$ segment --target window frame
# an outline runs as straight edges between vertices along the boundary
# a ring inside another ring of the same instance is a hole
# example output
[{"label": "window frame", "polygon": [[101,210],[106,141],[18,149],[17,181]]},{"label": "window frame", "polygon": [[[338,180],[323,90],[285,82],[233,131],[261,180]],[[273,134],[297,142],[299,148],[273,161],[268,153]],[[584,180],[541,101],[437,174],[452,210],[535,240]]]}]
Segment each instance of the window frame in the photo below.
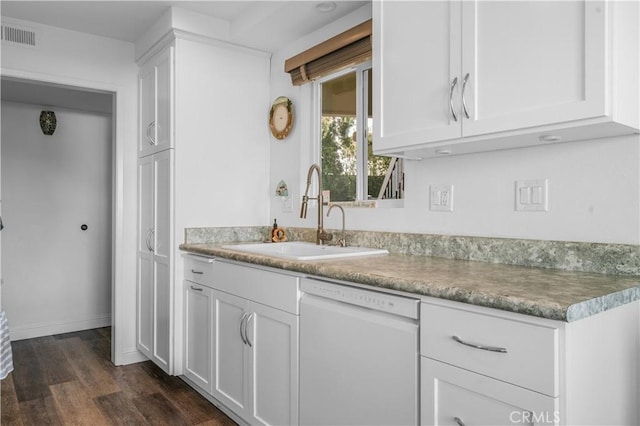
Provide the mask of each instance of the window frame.
[{"label": "window frame", "polygon": [[330,74],[313,81],[313,119],[312,162],[321,165],[322,161],[321,155],[322,149],[322,131],[321,127],[322,115],[322,85],[326,82],[347,74],[355,72],[356,76],[356,198],[355,202],[369,201],[368,196],[368,172],[367,118],[365,112],[365,102],[366,96],[372,96],[368,89],[368,81],[371,77],[369,70],[372,70],[372,61],[368,60]]}]

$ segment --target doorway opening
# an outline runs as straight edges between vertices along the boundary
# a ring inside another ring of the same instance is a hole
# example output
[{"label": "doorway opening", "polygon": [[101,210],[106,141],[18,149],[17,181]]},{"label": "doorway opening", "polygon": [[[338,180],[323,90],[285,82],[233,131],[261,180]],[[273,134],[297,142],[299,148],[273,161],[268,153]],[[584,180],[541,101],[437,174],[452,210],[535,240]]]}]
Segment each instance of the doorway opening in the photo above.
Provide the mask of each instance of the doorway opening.
[{"label": "doorway opening", "polygon": [[[0,251],[1,301],[10,323],[12,341],[87,329],[111,326],[112,358],[115,339],[114,315],[115,269],[115,134],[115,92],[2,76],[1,88],[2,112],[2,136],[0,148],[0,208],[5,227],[0,236]],[[44,110],[55,112],[56,128],[50,136],[41,127],[39,117]]]}]

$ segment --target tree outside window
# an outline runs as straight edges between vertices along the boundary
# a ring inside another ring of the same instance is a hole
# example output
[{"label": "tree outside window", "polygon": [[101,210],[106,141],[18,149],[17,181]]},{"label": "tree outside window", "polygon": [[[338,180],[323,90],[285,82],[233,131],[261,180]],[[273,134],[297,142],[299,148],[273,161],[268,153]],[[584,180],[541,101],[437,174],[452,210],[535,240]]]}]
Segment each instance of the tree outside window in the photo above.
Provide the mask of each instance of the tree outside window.
[{"label": "tree outside window", "polygon": [[[377,199],[392,161],[390,157],[374,156],[372,146],[371,67],[364,67],[329,79],[322,81],[321,153],[324,188],[330,190],[331,201],[348,201]],[[358,197],[357,185],[360,178],[366,184],[363,196]],[[359,155],[363,156],[363,162],[366,172],[358,170]],[[359,138],[358,128],[362,128],[365,138]],[[363,94],[362,100],[358,103],[357,94]]]}]

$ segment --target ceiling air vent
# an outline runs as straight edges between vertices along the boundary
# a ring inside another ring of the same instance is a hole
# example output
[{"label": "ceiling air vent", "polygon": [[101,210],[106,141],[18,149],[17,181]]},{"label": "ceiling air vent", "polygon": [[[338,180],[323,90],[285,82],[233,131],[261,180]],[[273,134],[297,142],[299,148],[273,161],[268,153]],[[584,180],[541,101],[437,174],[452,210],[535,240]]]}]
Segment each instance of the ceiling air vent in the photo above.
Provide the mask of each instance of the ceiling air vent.
[{"label": "ceiling air vent", "polygon": [[4,43],[26,47],[36,47],[36,40],[37,42],[36,32],[32,30],[12,25],[7,25],[3,24],[1,27],[1,37],[2,43]]}]

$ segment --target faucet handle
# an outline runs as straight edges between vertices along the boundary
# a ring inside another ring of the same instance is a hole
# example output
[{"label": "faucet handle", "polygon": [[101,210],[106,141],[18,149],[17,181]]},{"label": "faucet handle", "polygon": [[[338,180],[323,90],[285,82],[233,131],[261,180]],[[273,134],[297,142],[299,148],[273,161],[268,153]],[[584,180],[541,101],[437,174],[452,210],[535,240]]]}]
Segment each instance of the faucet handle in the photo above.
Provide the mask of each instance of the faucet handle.
[{"label": "faucet handle", "polygon": [[318,239],[321,241],[330,241],[333,239],[333,235],[332,234],[325,231],[325,230],[321,230],[318,235]]}]

